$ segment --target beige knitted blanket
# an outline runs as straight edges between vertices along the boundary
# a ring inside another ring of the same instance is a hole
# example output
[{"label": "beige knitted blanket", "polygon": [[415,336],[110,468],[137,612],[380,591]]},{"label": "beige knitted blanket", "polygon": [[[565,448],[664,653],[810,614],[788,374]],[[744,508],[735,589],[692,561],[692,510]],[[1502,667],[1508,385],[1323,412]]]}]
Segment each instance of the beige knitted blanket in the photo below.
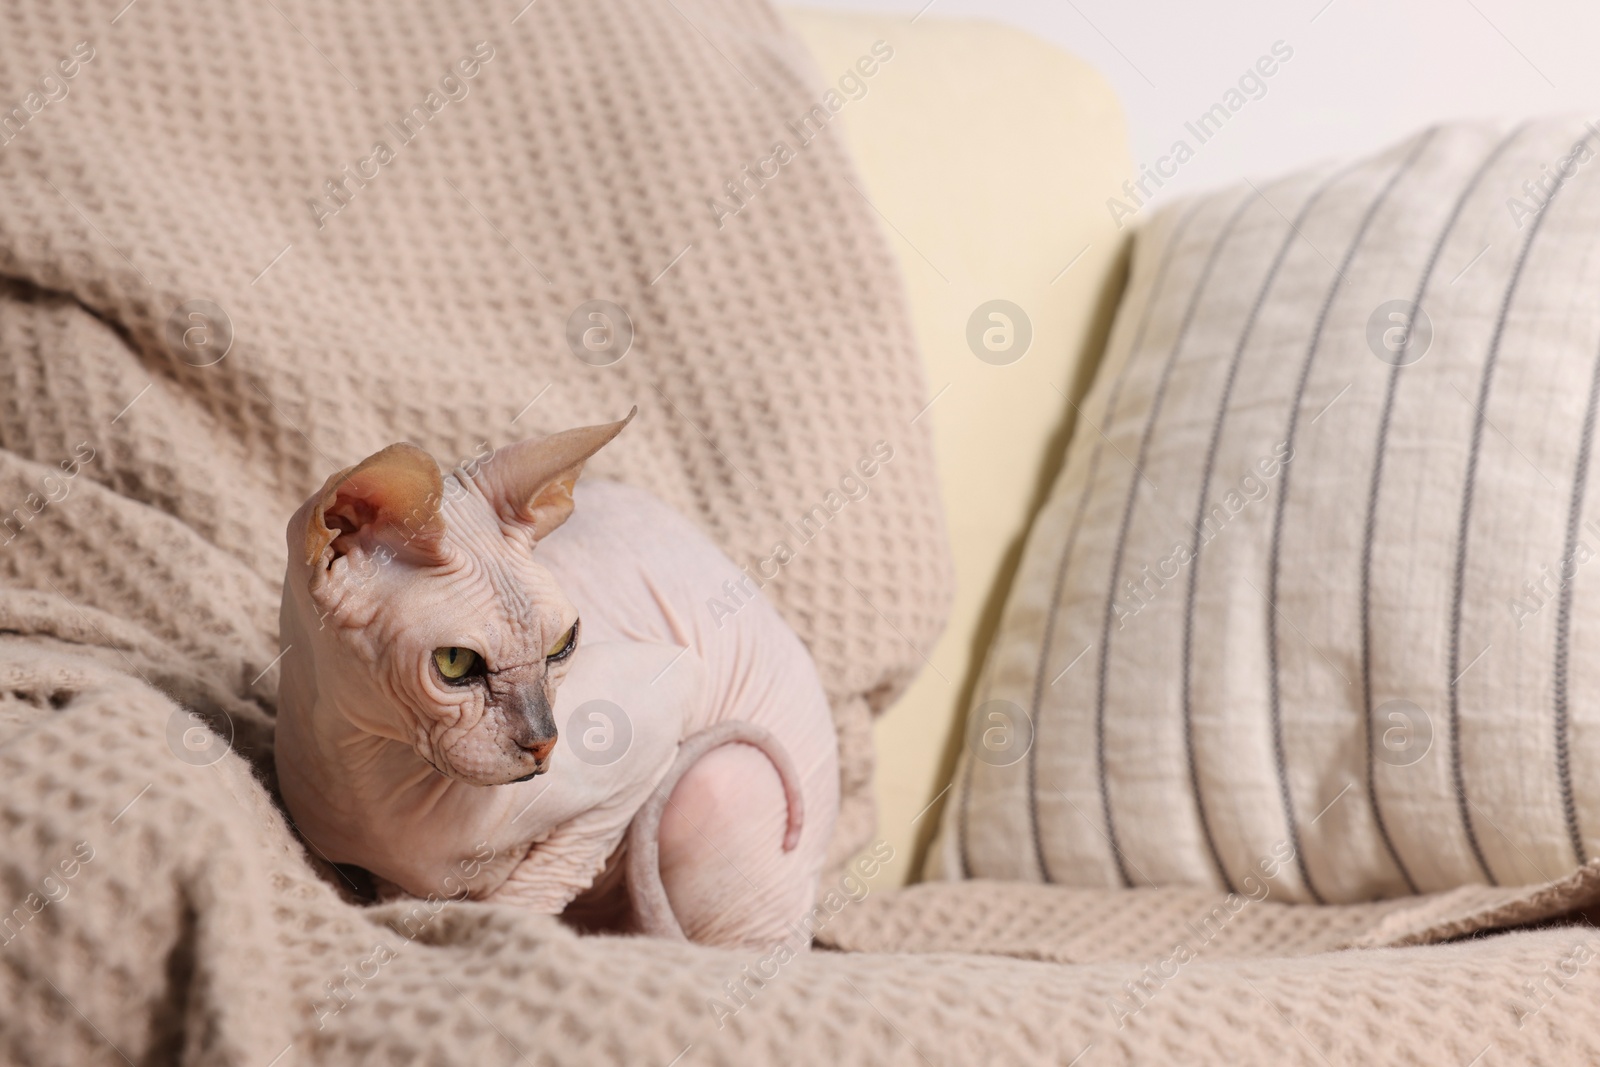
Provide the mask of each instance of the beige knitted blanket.
[{"label": "beige knitted blanket", "polygon": [[[1157,1055],[1196,1061],[1341,1062],[1402,1050],[1419,1062],[1468,1062],[1480,1037],[1514,1059],[1594,1051],[1587,932],[1573,926],[1417,950],[1334,952],[1345,943],[1401,944],[1548,916],[1588,901],[1589,882],[1557,888],[1532,905],[1474,898],[1323,912],[1168,895],[1087,895],[973,884],[874,895],[844,859],[871,841],[869,716],[903,687],[939,628],[950,580],[927,442],[910,420],[926,402],[891,257],[843,156],[818,78],[769,10],[753,0],[517,0],[507,3],[118,3],[13,6],[0,36],[0,1057],[13,1064],[582,1063],[1122,1063]],[[328,472],[403,438],[451,462],[519,437],[618,416],[637,402],[642,415],[592,469],[652,489],[754,570],[816,656],[840,723],[845,799],[830,886],[811,925],[837,952],[741,954],[634,939],[581,938],[547,917],[445,899],[361,906],[359,877],[308,855],[271,796],[270,753],[284,520]],[[1168,942],[1189,922],[1227,926],[1173,973]],[[874,477],[843,484],[880,440],[894,452]]]}]

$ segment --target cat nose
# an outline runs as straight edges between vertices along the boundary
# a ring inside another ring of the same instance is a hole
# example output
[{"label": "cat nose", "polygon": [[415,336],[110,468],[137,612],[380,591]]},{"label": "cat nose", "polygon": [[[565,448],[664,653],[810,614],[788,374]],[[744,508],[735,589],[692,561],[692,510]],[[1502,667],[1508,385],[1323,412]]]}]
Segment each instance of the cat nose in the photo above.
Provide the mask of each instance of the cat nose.
[{"label": "cat nose", "polygon": [[518,745],[534,755],[536,759],[542,762],[546,760],[555,747],[557,740],[557,736],[552,736],[547,739],[531,744],[518,739]]},{"label": "cat nose", "polygon": [[556,745],[558,734],[551,707],[541,682],[530,681],[512,686],[507,694],[503,705],[511,737],[519,747],[533,754],[540,761],[547,759]]}]

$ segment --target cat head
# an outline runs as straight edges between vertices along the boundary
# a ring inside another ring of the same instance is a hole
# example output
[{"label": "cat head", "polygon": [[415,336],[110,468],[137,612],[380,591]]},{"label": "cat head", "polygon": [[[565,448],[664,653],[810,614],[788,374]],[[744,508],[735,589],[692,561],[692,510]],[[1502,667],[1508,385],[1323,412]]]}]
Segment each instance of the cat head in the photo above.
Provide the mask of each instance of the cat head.
[{"label": "cat head", "polygon": [[433,457],[413,444],[394,444],[335,474],[298,510],[288,529],[291,564],[284,606],[286,643],[291,626],[310,647],[295,662],[296,671],[310,671],[317,704],[330,704],[361,731],[407,744],[440,774],[474,785],[500,785],[546,772],[558,735],[552,711],[555,694],[582,636],[577,611],[532,549],[572,514],[574,486],[586,461],[621,431],[634,413],[619,421],[517,442],[443,475]]}]

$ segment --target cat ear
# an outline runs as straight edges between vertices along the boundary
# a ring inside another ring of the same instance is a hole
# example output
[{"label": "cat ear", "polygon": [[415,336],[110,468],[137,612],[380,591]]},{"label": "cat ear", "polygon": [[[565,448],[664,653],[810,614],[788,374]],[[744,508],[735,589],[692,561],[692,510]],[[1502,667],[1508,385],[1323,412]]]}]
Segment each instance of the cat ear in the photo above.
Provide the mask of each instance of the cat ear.
[{"label": "cat ear", "polygon": [[636,406],[619,422],[570,429],[541,439],[524,440],[495,450],[477,469],[473,478],[504,521],[529,526],[534,540],[540,540],[562,524],[573,511],[572,491],[586,461],[621,432],[638,411]]},{"label": "cat ear", "polygon": [[441,514],[443,481],[435,460],[419,447],[408,443],[396,443],[331,476],[319,494],[308,521],[306,540],[307,562],[315,565],[320,558],[327,564],[358,546],[387,548],[397,556],[419,562],[442,562],[442,546],[445,524]]}]

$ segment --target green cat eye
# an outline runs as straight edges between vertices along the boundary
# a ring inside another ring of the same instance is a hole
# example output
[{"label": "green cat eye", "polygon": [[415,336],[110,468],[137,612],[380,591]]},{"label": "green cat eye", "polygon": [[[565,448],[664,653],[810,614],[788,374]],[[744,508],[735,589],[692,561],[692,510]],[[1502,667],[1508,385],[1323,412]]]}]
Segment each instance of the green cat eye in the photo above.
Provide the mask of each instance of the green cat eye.
[{"label": "green cat eye", "polygon": [[547,653],[547,661],[560,661],[570,655],[576,646],[578,630],[578,624],[576,620],[573,625],[558,639],[555,645]]},{"label": "green cat eye", "polygon": [[470,649],[460,647],[447,647],[434,650],[434,663],[444,679],[454,682],[463,680],[471,674],[479,661],[479,655]]}]

